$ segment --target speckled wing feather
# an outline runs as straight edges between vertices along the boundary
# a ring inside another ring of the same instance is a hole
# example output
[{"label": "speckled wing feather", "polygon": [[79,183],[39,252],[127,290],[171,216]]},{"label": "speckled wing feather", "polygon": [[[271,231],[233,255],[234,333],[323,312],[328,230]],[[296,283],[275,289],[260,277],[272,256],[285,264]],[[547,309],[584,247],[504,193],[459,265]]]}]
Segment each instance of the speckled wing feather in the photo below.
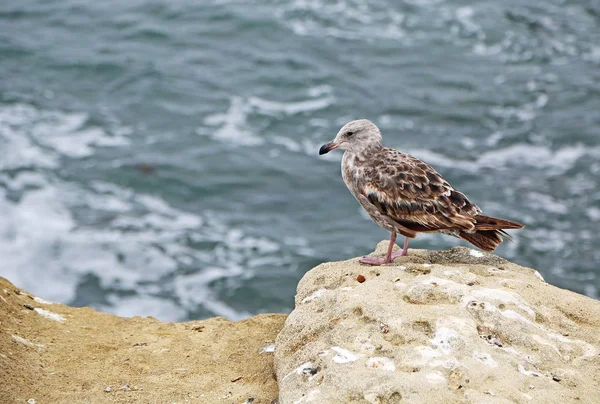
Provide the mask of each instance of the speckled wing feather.
[{"label": "speckled wing feather", "polygon": [[424,162],[410,155],[385,147],[381,152],[362,167],[364,174],[357,185],[361,194],[382,214],[387,216],[406,228],[419,232],[433,232],[442,230],[455,231],[459,230],[470,231],[475,229],[476,216],[481,214],[481,210],[467,199],[465,195],[457,191],[430,166]]}]

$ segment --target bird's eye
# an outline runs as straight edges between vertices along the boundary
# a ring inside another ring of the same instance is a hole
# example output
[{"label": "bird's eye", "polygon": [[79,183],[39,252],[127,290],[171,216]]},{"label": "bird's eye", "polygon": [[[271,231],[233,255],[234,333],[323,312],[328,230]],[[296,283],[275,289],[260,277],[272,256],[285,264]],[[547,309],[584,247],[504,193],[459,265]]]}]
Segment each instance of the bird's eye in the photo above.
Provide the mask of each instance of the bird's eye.
[{"label": "bird's eye", "polygon": [[351,136],[355,133],[351,131],[347,131],[346,134],[346,136],[350,137]]}]

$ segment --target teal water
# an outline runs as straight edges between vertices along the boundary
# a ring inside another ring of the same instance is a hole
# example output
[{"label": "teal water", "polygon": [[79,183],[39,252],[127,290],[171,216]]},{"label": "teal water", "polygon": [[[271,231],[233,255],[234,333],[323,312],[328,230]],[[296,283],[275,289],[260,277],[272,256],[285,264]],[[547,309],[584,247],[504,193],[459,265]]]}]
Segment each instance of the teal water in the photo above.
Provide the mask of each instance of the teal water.
[{"label": "teal water", "polygon": [[[497,250],[499,255],[539,270],[550,283],[598,298],[600,255],[600,7],[598,0],[466,1],[416,0],[165,1],[8,0],[0,6],[0,273],[21,287],[53,300],[76,305],[88,305],[123,315],[151,315],[168,321],[222,315],[235,319],[262,312],[290,312],[297,282],[308,269],[322,262],[364,255],[388,235],[365,217],[341,181],[338,152],[319,157],[317,151],[348,119],[369,118],[381,127],[386,144],[425,159],[489,214],[521,221],[528,226]],[[426,234],[412,243],[412,247],[444,250],[462,242],[449,237]]]}]

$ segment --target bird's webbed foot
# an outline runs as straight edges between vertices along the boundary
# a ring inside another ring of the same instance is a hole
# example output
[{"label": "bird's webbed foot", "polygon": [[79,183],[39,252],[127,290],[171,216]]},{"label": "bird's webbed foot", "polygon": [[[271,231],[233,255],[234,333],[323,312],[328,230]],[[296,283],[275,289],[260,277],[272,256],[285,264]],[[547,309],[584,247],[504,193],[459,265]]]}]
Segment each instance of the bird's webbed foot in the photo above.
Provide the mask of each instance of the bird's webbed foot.
[{"label": "bird's webbed foot", "polygon": [[363,264],[366,264],[370,265],[377,266],[384,264],[391,263],[391,258],[390,260],[386,260],[386,258],[381,258],[370,256],[364,256],[359,262]]}]

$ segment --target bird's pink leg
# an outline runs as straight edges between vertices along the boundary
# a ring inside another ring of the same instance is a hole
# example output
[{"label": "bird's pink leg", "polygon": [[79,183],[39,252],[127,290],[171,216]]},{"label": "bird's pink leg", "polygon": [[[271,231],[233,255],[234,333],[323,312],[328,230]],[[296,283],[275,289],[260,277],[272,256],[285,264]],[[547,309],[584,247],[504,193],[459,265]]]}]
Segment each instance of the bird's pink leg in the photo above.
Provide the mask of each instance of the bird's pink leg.
[{"label": "bird's pink leg", "polygon": [[409,239],[408,237],[405,237],[405,240],[403,249],[396,252],[397,253],[392,254],[391,258],[392,262],[395,258],[402,256],[406,256],[407,254],[408,249]]},{"label": "bird's pink leg", "polygon": [[[378,266],[379,265],[391,263],[393,259],[392,255],[392,251],[396,237],[396,233],[392,231],[390,238],[387,254],[386,254],[385,258],[380,258],[376,257],[368,256],[363,257],[360,261],[360,263]],[[405,248],[407,248],[407,242],[405,242]]]}]

